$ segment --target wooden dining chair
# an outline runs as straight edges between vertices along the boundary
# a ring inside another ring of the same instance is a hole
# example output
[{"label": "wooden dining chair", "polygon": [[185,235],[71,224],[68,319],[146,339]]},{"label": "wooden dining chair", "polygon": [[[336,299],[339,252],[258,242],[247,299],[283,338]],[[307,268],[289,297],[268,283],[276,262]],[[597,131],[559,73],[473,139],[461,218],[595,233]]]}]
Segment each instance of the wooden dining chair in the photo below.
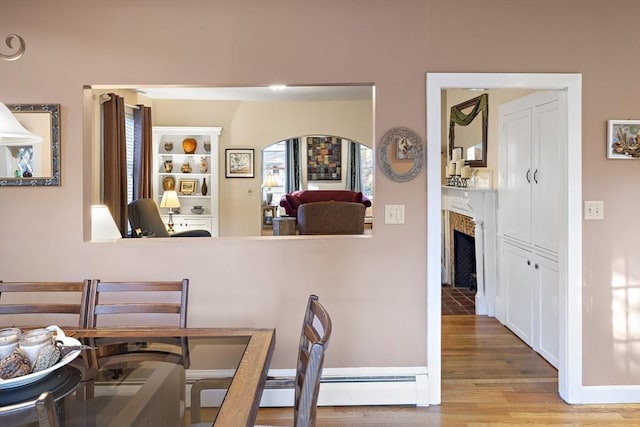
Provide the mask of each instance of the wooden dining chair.
[{"label": "wooden dining chair", "polygon": [[[298,357],[295,377],[293,382],[280,378],[268,378],[265,388],[286,388],[295,387],[294,400],[294,427],[314,427],[316,423],[316,410],[321,376],[325,353],[329,342],[332,330],[332,322],[329,314],[319,301],[317,295],[309,295],[307,305],[304,316],[298,350]],[[206,389],[227,388],[232,380],[216,378],[197,380],[192,387],[191,396],[191,422],[200,425],[201,411],[200,404],[201,400],[200,393]]]},{"label": "wooden dining chair", "polygon": [[[159,325],[160,317],[167,318],[166,325],[184,329],[187,324],[188,278],[180,281],[151,281],[107,282],[91,280],[87,324],[90,329],[101,326],[100,319],[111,317],[107,323],[111,327],[135,326],[140,327],[155,327]],[[142,342],[121,337],[112,339],[96,339],[92,345],[110,349],[105,352],[95,354],[96,367],[104,368],[109,365],[113,367],[150,360],[163,360],[183,365],[186,370],[190,365],[188,341],[183,337],[158,338],[148,342]],[[143,316],[153,315],[152,321]],[[122,316],[127,316],[125,321],[121,322]],[[180,351],[173,351],[177,346]]]},{"label": "wooden dining chair", "polygon": [[328,345],[332,330],[332,321],[327,311],[320,303],[317,296],[310,295],[308,302],[302,329],[299,347],[296,377],[294,408],[294,427],[313,427],[316,423],[316,410],[321,376],[325,353]]},{"label": "wooden dining chair", "polygon": [[[89,299],[87,321],[87,328],[107,327],[111,328],[124,327],[156,327],[160,325],[167,327],[185,328],[187,324],[187,308],[189,280],[185,279],[178,281],[130,281],[108,282],[95,279],[91,281],[89,288]],[[90,348],[90,366],[95,375],[100,371],[109,374],[112,380],[134,371],[146,362],[156,361],[173,363],[185,367],[181,371],[183,385],[185,381],[185,370],[190,367],[190,356],[188,342],[186,337],[131,338],[124,334],[120,337],[106,338],[90,338],[87,342]],[[95,396],[95,382],[89,381],[86,387],[88,396]],[[88,406],[101,404],[99,396],[88,402]],[[182,400],[184,400],[184,390],[182,390]]]},{"label": "wooden dining chair", "polygon": [[[153,323],[140,324],[132,319],[138,315],[145,315],[154,314],[160,316],[166,315],[175,318],[171,323],[177,327],[185,328],[187,324],[187,310],[189,279],[184,279],[180,281],[142,281],[120,282],[109,282],[98,280],[92,280],[90,285],[89,306],[87,318],[87,328],[97,328],[99,318],[104,318],[111,315],[117,320],[110,325],[121,326],[157,326],[158,319],[154,319]],[[119,321],[122,315],[127,315],[127,322],[136,322],[126,325]],[[178,297],[168,301],[161,294],[172,294]],[[111,295],[116,297],[107,301],[107,294]]]},{"label": "wooden dining chair", "polygon": [[[10,324],[19,327],[39,326],[39,327],[58,324],[63,330],[65,326],[75,328],[86,328],[89,294],[89,280],[79,282],[0,282],[0,315],[15,315]],[[75,324],[67,324],[58,320],[67,321],[72,318],[77,319]],[[44,322],[43,315],[49,315]],[[19,322],[12,321],[20,318]]]},{"label": "wooden dining chair", "polygon": [[43,393],[35,400],[29,401],[19,404],[7,406],[0,408],[0,424],[4,427],[22,426],[27,424],[37,422],[39,427],[59,427],[59,422],[55,407],[52,393],[47,391]]}]

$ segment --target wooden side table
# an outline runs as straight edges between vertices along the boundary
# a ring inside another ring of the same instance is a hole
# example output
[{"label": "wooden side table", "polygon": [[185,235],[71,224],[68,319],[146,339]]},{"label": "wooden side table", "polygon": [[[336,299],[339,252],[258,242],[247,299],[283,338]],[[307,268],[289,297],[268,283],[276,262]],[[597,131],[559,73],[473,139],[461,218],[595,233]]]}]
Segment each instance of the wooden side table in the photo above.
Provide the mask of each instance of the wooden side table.
[{"label": "wooden side table", "polygon": [[273,236],[290,235],[296,235],[296,218],[292,217],[284,216],[282,217],[278,217],[273,219]]}]

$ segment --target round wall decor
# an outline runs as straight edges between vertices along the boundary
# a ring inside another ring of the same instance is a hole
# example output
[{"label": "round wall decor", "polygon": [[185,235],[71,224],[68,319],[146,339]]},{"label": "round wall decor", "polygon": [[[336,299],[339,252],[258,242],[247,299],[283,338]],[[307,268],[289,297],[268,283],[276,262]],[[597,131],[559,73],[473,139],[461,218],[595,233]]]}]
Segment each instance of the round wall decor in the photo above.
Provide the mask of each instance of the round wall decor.
[{"label": "round wall decor", "polygon": [[391,179],[398,182],[406,182],[415,178],[419,173],[423,163],[424,152],[422,140],[418,134],[411,129],[404,127],[397,127],[391,129],[385,133],[380,142],[378,149],[378,159],[382,167],[385,174]]}]

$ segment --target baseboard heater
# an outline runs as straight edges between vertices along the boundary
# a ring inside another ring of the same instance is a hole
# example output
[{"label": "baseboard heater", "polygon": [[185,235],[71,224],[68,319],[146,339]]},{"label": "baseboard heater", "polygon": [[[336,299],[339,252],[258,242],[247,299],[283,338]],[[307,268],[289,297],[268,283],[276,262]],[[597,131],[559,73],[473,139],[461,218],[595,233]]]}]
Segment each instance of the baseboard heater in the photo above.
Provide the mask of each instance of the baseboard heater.
[{"label": "baseboard heater", "polygon": [[[320,393],[318,401],[318,406],[400,405],[409,405],[428,406],[427,367],[403,367],[401,368],[324,368],[321,380]],[[293,377],[295,370],[270,370],[268,380],[261,401],[260,407],[287,407],[293,405],[294,391]],[[190,405],[191,385],[196,378],[222,378],[229,376],[229,372],[197,371],[187,370],[187,405]],[[224,396],[224,390],[202,390],[201,397],[201,407],[214,407],[219,406]]]}]

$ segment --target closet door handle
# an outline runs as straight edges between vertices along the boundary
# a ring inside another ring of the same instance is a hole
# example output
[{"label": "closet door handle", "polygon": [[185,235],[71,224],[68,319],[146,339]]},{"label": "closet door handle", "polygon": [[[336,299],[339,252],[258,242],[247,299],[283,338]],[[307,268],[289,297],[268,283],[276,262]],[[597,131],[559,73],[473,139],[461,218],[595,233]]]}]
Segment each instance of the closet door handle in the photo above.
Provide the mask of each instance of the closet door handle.
[{"label": "closet door handle", "polygon": [[530,266],[531,265],[531,261],[529,260],[527,260],[527,265]]},{"label": "closet door handle", "polygon": [[538,171],[539,173],[538,169],[536,169],[533,175],[534,180],[537,185],[538,183]]},{"label": "closet door handle", "polygon": [[529,168],[526,173],[526,178],[528,183],[531,183],[531,171]]},{"label": "closet door handle", "polygon": [[536,263],[534,266],[535,269],[539,269],[539,264]]}]

